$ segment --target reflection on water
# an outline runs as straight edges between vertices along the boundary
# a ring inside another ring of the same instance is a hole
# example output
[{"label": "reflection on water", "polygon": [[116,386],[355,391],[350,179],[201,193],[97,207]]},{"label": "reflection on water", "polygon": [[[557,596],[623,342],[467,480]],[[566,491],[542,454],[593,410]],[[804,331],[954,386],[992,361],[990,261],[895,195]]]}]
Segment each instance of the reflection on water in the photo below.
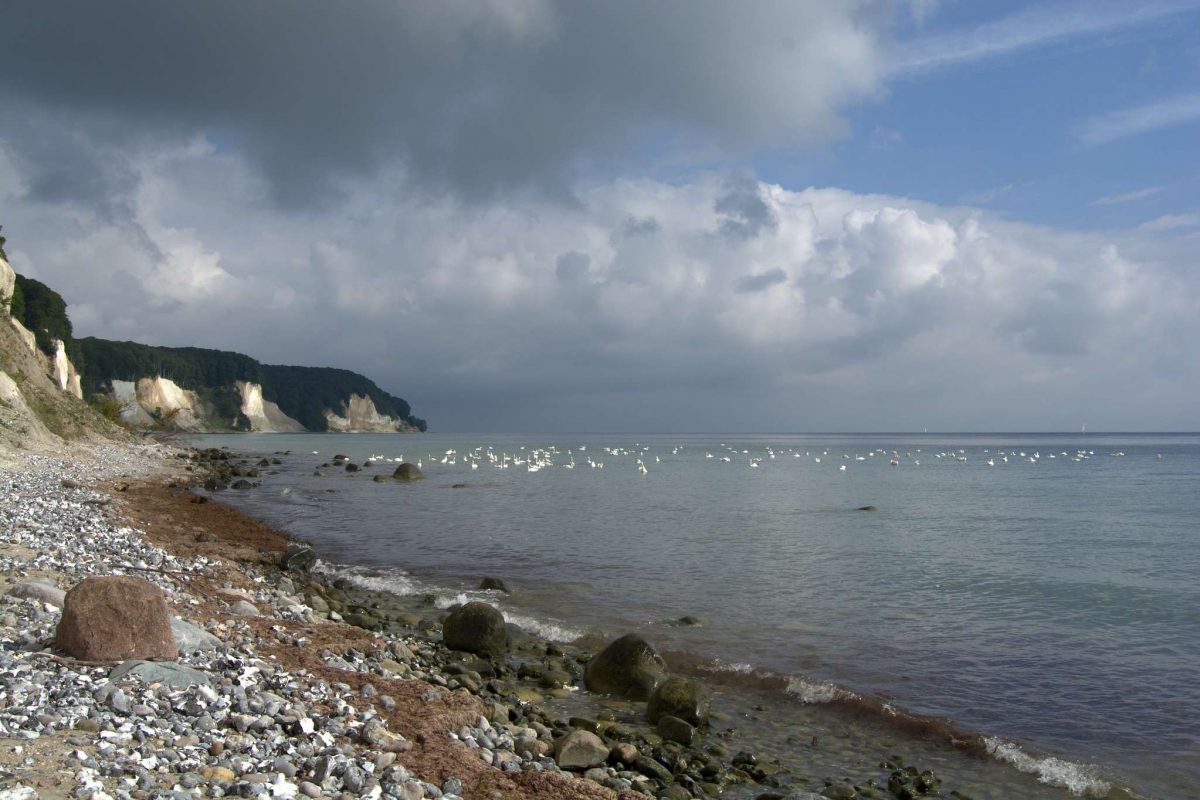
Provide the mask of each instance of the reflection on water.
[{"label": "reflection on water", "polygon": [[[957,728],[995,736],[994,757],[1062,784],[1081,786],[1072,764],[1092,764],[1150,794],[1168,797],[1200,784],[1194,753],[1200,740],[1200,632],[1195,624],[1200,553],[1194,533],[1200,524],[1200,438],[1189,436],[728,436],[577,436],[535,437],[277,435],[204,437],[203,442],[265,452],[292,449],[279,474],[265,477],[261,490],[227,497],[311,542],[330,560],[379,568],[401,584],[442,587],[451,596],[474,588],[483,574],[503,577],[516,591],[501,604],[510,614],[562,630],[643,631],[660,647],[753,667],[813,687],[831,685],[914,714],[950,720]],[[371,474],[390,473],[399,456],[422,465],[428,479],[409,485],[372,482]],[[369,465],[353,476],[331,468],[318,478],[312,470],[336,451]],[[662,625],[685,614],[701,618],[700,628]],[[1027,752],[1061,755],[1064,763],[1030,762]]]}]

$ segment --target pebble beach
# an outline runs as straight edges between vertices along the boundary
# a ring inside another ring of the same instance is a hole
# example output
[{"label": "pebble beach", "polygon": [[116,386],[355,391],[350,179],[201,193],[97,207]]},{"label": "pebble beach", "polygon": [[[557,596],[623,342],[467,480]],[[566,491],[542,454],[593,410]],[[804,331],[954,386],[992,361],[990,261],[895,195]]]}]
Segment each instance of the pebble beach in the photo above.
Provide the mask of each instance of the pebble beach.
[{"label": "pebble beach", "polygon": [[[328,584],[311,558],[282,534],[191,489],[210,474],[195,453],[162,444],[99,446],[72,460],[15,452],[0,479],[0,798],[317,797],[344,798],[685,798],[714,796],[811,798],[856,796],[848,780],[821,795],[799,790],[766,791],[781,784],[770,764],[721,744],[692,748],[627,724],[594,703],[595,718],[559,716],[540,706],[541,700],[574,696],[589,655],[525,635],[512,644],[523,664],[446,649],[437,623],[414,619],[411,637],[380,634],[375,618],[348,610],[346,602],[369,603],[369,591]],[[175,660],[128,659],[106,663],[71,658],[55,645],[67,593],[83,580],[99,576],[132,576],[156,586],[167,600],[178,654]],[[925,780],[911,767],[902,777],[911,784]]]},{"label": "pebble beach", "polygon": [[[938,797],[971,800],[1011,796],[1015,778],[1034,797],[1034,781],[958,745],[949,748],[878,731],[880,722],[810,705],[803,721],[773,713],[771,695],[732,691],[672,658],[664,660],[640,639],[553,641],[504,622],[497,611],[475,602],[448,609],[431,597],[398,597],[317,558],[305,545],[220,501],[223,487],[279,469],[291,453],[256,460],[218,449],[192,450],[168,444],[101,445],[72,460],[16,452],[0,475],[0,798],[304,797],[355,798],[625,798],[795,800]],[[97,576],[129,576],[149,583],[166,598],[177,652],[174,659],[81,660],[63,651],[57,634],[71,588]],[[620,649],[657,671],[637,693],[602,681],[594,665]],[[482,635],[451,620],[470,613],[494,614],[505,633],[498,648],[480,647]]]},{"label": "pebble beach", "polygon": [[[220,531],[189,528],[183,536],[209,553],[175,554],[123,520],[137,487],[148,487],[190,505],[173,451],[154,446],[98,449],[90,459],[72,462],[30,455],[0,474],[0,570],[5,592],[0,604],[0,798],[290,797],[607,797],[614,792],[560,773],[549,753],[550,729],[513,725],[441,674],[441,656],[433,642],[382,637],[319,616],[297,596],[296,582],[270,565],[280,554],[258,549],[259,564],[228,558],[246,544],[220,540]],[[115,664],[82,663],[56,652],[53,643],[65,592],[86,577],[129,574],[152,582],[168,597],[179,652],[178,661],[127,661]]]}]

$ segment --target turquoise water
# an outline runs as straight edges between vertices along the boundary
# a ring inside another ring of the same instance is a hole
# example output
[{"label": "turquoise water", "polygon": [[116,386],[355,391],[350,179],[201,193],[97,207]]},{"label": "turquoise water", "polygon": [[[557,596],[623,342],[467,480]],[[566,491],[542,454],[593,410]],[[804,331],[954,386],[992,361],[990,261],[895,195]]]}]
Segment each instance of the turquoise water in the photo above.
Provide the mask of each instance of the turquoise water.
[{"label": "turquoise water", "polygon": [[[1200,435],[701,435],[407,436],[275,434],[201,437],[203,446],[224,445],[246,452],[293,451],[259,492],[226,493],[225,498],[310,542],[328,560],[371,567],[377,581],[401,592],[438,590],[448,599],[474,588],[483,574],[504,577],[518,589],[501,603],[513,620],[565,638],[577,632],[642,630],[666,650],[683,652],[733,674],[769,676],[792,700],[907,712],[942,719],[947,729],[983,735],[996,756],[1053,784],[1103,795],[1105,782],[1161,798],[1200,796]],[[420,461],[428,479],[412,485],[371,482],[371,473],[390,473],[395,463],[378,463],[353,476],[336,469],[314,478],[312,469],[334,454]],[[703,618],[704,627],[684,628],[661,624],[686,614]]]}]

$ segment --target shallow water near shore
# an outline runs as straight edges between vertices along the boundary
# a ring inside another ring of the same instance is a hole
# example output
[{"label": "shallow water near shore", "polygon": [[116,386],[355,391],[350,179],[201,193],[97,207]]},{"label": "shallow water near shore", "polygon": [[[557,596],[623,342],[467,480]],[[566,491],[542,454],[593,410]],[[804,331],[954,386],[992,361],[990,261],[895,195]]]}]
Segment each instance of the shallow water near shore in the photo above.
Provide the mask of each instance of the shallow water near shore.
[{"label": "shallow water near shore", "polygon": [[[497,602],[513,621],[552,639],[640,630],[680,666],[716,680],[732,712],[757,715],[751,735],[783,758],[804,746],[806,762],[853,774],[887,749],[954,777],[945,784],[976,797],[1120,795],[1122,786],[1147,797],[1189,797],[1200,791],[1200,531],[1200,436],[1190,435],[553,435],[275,435],[197,436],[195,444],[266,455],[291,450],[255,490],[224,492],[221,498],[310,542],[327,561],[356,566],[363,584],[404,594],[435,592],[447,606],[461,594]],[[420,463],[428,479],[410,485],[371,481],[374,474],[390,475],[397,458]],[[317,467],[337,453],[379,460],[355,474]],[[474,591],[484,574],[504,578],[514,591],[509,597]],[[829,747],[826,760],[814,759],[813,734]],[[686,614],[703,621],[696,627],[667,624]]]}]

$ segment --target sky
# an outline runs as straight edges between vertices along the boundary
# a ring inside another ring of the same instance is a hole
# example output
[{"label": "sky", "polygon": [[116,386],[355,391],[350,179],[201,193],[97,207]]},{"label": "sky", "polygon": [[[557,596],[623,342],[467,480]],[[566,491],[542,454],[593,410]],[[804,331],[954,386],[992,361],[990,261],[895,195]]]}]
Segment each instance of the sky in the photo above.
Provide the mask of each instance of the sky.
[{"label": "sky", "polygon": [[1200,430],[1200,1],[787,0],[783,2],[485,0],[424,2],[62,2],[0,3],[0,218],[13,268],[59,290],[79,335],[240,351],[265,362],[353,368],[408,401],[433,430],[495,432],[1075,431]]}]

